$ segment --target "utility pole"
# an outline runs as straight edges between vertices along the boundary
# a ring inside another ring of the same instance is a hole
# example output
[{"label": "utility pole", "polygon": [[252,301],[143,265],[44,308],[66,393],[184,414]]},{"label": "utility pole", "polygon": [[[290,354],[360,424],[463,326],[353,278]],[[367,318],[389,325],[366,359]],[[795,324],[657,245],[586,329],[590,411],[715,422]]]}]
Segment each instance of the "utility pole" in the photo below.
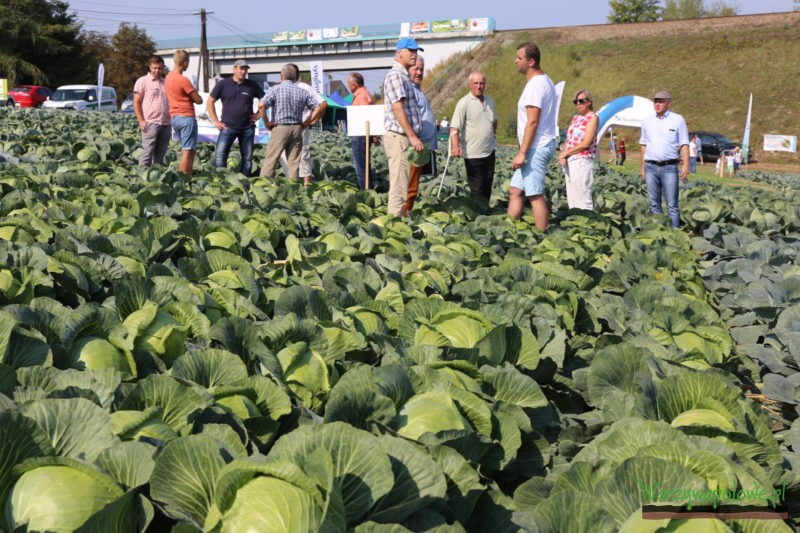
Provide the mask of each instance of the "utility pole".
[{"label": "utility pole", "polygon": [[[202,91],[208,93],[209,64],[208,57],[207,38],[206,27],[208,14],[213,14],[213,11],[207,11],[203,7],[200,10],[194,13],[194,15],[199,15],[201,23],[200,44],[198,72],[198,78],[202,80]],[[202,69],[202,78],[200,73]]]}]

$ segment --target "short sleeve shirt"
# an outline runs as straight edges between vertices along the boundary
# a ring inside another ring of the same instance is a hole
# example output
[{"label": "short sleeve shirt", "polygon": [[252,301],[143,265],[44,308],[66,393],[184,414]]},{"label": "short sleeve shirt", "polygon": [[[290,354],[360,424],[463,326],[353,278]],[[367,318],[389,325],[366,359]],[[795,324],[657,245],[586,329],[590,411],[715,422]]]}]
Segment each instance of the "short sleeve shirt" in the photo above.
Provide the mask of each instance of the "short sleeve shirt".
[{"label": "short sleeve shirt", "polygon": [[169,104],[167,98],[164,79],[159,77],[155,78],[149,73],[137,79],[134,86],[134,93],[141,95],[142,99],[142,107],[143,117],[146,123],[152,124],[167,125],[171,124],[169,109]]},{"label": "short sleeve shirt", "polygon": [[645,155],[645,160],[665,161],[679,159],[681,145],[689,145],[688,129],[685,120],[681,115],[667,110],[661,118],[654,114],[645,118],[642,122],[641,129],[640,145],[646,146]]},{"label": "short sleeve shirt", "polygon": [[423,143],[428,144],[430,149],[436,149],[437,147],[435,116],[427,99],[420,87],[414,85],[415,98],[418,104],[421,117],[421,130],[419,134],[419,138]]},{"label": "short sleeve shirt", "polygon": [[181,74],[173,71],[168,74],[165,81],[165,89],[169,102],[170,116],[184,116],[195,117],[194,105],[189,96],[191,93],[196,91],[190,80]]},{"label": "short sleeve shirt", "polygon": [[412,130],[418,135],[421,131],[421,115],[419,111],[419,106],[416,100],[413,84],[407,71],[401,64],[395,61],[392,68],[387,75],[384,82],[384,130],[405,134],[404,130],[396,118],[392,109],[392,104],[402,100],[405,113]]},{"label": "short sleeve shirt", "polygon": [[248,79],[244,79],[242,83],[238,84],[231,78],[224,78],[215,85],[210,94],[211,97],[222,102],[222,113],[221,122],[232,128],[243,128],[253,126],[250,118],[253,114],[253,99],[261,99],[264,95],[264,91],[258,84]]},{"label": "short sleeve shirt", "polygon": [[518,140],[521,145],[524,135],[525,126],[527,122],[527,107],[536,107],[540,109],[538,124],[531,148],[543,147],[556,138],[556,93],[554,84],[547,74],[535,75],[528,81],[518,102],[517,128]]},{"label": "short sleeve shirt", "polygon": [[[596,116],[595,112],[590,112],[585,115],[577,114],[573,116],[570,126],[567,132],[567,136],[564,149],[569,150],[583,142],[586,136],[586,130],[592,118]],[[597,153],[597,147],[596,140],[592,140],[592,142],[586,150],[570,156],[569,160],[585,158],[594,159]]]},{"label": "short sleeve shirt", "polygon": [[360,86],[353,94],[352,105],[373,105],[374,101],[368,90],[364,86]]},{"label": "short sleeve shirt", "polygon": [[[307,83],[301,81],[297,81],[296,85],[309,93],[314,97],[317,106],[325,101],[324,97],[319,94],[312,86]],[[311,116],[312,110],[306,110],[303,114],[303,120],[307,120]]]},{"label": "short sleeve shirt", "polygon": [[454,111],[450,127],[458,130],[463,151],[463,157],[468,159],[488,157],[496,149],[496,141],[494,133],[494,124],[497,120],[497,116],[492,99],[484,94],[483,102],[472,94],[468,93],[459,100]]},{"label": "short sleeve shirt", "polygon": [[261,100],[265,107],[272,108],[272,120],[280,124],[300,124],[304,119],[304,112],[313,110],[317,105],[317,99],[308,91],[300,87],[296,83],[289,81],[284,81],[279,84],[272,87]]}]

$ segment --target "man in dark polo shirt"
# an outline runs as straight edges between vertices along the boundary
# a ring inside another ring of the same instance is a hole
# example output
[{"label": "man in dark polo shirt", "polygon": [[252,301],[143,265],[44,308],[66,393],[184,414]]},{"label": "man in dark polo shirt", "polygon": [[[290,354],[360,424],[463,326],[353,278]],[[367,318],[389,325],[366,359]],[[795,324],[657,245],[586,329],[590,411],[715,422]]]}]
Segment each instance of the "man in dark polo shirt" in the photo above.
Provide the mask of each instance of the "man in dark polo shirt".
[{"label": "man in dark polo shirt", "polygon": [[[214,167],[226,167],[228,158],[233,142],[238,139],[241,158],[241,173],[250,177],[252,165],[252,157],[254,145],[255,125],[262,111],[260,103],[258,112],[253,112],[253,101],[261,99],[265,93],[259,85],[246,77],[250,67],[244,60],[237,60],[233,66],[233,76],[229,78],[224,78],[217,83],[212,90],[207,100],[208,115],[213,125],[220,130],[216,145]],[[222,113],[222,121],[219,120],[214,106],[217,100],[221,100],[223,106]]]}]

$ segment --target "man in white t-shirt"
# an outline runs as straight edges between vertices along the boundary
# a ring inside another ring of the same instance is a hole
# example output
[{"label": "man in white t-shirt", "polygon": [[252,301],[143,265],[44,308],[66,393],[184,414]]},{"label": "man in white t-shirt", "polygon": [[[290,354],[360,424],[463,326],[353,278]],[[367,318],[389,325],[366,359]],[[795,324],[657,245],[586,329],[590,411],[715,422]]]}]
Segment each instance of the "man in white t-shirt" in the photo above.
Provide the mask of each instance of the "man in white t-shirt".
[{"label": "man in white t-shirt", "polygon": [[557,103],[556,91],[552,80],[540,68],[540,51],[535,43],[531,42],[518,46],[515,61],[518,71],[526,77],[527,83],[518,102],[517,125],[517,134],[520,147],[512,162],[512,167],[515,171],[510,184],[508,215],[518,220],[523,212],[526,199],[530,203],[536,227],[543,232],[548,226],[549,212],[545,195],[545,174],[547,167],[555,152],[556,140],[555,116]]}]

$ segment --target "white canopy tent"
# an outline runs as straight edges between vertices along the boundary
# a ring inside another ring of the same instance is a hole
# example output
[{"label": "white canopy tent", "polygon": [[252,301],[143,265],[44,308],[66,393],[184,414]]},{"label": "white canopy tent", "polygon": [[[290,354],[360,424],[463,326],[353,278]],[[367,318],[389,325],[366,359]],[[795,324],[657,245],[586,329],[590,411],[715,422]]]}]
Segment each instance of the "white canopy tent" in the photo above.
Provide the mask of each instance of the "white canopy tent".
[{"label": "white canopy tent", "polygon": [[606,104],[598,110],[599,121],[596,139],[599,143],[608,128],[612,126],[627,126],[640,128],[642,120],[646,117],[654,114],[653,104],[651,100],[640,96],[631,95],[618,98]]}]

